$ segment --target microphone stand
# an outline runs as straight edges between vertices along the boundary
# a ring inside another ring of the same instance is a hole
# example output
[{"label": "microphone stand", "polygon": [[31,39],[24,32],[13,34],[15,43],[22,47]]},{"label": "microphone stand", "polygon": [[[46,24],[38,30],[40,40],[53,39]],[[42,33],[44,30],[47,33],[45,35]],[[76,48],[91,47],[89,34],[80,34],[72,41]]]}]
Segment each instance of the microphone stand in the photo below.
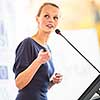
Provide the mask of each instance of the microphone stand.
[{"label": "microphone stand", "polygon": [[100,89],[99,91],[100,85],[100,72],[87,58],[74,46],[70,41],[69,42],[67,38],[64,38],[66,37],[62,35],[59,29],[56,29],[55,31],[57,34],[62,36],[74,49],[87,61],[99,74],[97,77],[90,85],[78,99],[79,100],[90,100],[95,93],[99,94],[100,96]]}]

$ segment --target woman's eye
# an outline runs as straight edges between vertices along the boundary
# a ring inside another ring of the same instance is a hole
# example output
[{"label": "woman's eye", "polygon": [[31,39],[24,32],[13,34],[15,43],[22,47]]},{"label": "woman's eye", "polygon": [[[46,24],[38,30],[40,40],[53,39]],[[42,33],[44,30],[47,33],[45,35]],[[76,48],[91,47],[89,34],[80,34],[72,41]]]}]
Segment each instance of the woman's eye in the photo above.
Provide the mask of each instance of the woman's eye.
[{"label": "woman's eye", "polygon": [[54,20],[58,20],[58,17],[54,17]]},{"label": "woman's eye", "polygon": [[49,16],[48,15],[44,15],[44,17],[49,18]]}]

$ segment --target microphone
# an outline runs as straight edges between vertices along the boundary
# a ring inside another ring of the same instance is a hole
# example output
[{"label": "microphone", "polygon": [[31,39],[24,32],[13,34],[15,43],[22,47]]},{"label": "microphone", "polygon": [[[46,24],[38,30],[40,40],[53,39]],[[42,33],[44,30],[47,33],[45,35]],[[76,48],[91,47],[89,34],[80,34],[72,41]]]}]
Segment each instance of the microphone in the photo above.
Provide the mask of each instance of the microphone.
[{"label": "microphone", "polygon": [[61,35],[61,33],[59,29],[56,29],[55,31],[57,34]]},{"label": "microphone", "polygon": [[62,35],[59,29],[56,29],[55,31],[57,34],[62,36],[74,49],[87,61],[99,74],[100,72],[88,59],[75,47],[67,38],[64,38],[66,37]]}]

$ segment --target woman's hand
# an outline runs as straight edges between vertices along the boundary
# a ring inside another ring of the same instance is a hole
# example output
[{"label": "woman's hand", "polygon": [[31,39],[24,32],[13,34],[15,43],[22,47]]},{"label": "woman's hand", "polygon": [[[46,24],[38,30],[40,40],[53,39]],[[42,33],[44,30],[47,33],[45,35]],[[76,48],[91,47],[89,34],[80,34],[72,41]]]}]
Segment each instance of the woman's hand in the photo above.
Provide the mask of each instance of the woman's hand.
[{"label": "woman's hand", "polygon": [[49,90],[52,86],[61,82],[63,77],[60,73],[56,73],[52,80],[49,82],[48,88]]},{"label": "woman's hand", "polygon": [[38,57],[37,57],[41,64],[43,64],[47,62],[50,58],[51,56],[49,51],[43,51],[43,49],[39,51]]},{"label": "woman's hand", "polygon": [[62,81],[63,77],[60,73],[56,73],[52,80],[53,83],[56,84],[60,83]]}]

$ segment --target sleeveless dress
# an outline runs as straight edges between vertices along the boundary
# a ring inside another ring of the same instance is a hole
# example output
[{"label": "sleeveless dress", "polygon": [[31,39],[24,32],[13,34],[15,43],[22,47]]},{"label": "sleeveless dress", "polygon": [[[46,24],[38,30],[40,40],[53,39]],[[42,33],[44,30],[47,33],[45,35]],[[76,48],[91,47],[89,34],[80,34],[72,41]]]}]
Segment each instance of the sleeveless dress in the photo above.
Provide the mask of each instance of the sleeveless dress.
[{"label": "sleeveless dress", "polygon": [[[54,67],[52,62],[52,58],[46,63],[41,65],[37,72],[36,73],[33,77],[29,84],[27,86],[20,90],[18,90],[18,94],[17,95],[16,100],[48,100],[47,98],[48,86],[50,81],[50,77],[53,75],[54,71]],[[13,68],[13,72],[15,73],[15,78],[16,78],[18,74],[25,70],[36,58],[37,57],[40,50],[45,48],[39,44],[31,38],[29,37],[25,39],[18,45],[18,46],[16,50],[16,54],[15,61]],[[47,46],[48,49],[51,53],[49,46],[48,48],[48,44]]]}]

